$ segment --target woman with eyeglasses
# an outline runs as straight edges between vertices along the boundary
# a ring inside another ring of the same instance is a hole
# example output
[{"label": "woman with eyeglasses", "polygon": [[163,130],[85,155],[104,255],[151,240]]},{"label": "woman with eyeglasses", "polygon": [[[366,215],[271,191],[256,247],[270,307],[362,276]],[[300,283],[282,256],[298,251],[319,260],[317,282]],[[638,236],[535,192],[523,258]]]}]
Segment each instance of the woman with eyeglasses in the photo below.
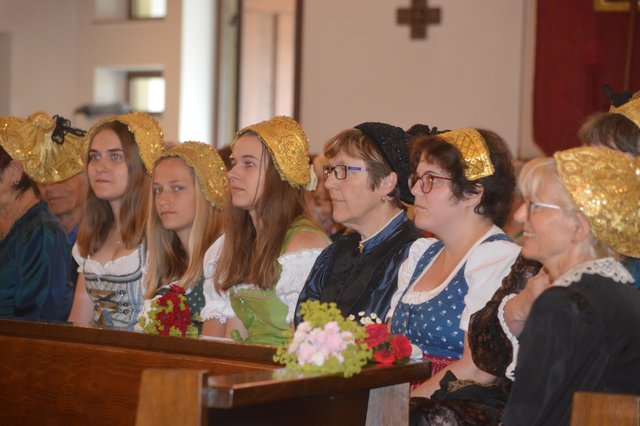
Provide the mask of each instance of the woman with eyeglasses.
[{"label": "woman with eyeglasses", "polygon": [[520,250],[499,228],[507,219],[515,186],[512,157],[504,141],[496,134],[487,130],[464,129],[416,139],[412,147],[411,162],[415,170],[409,181],[416,201],[414,206],[416,227],[434,234],[438,238],[421,238],[413,243],[406,261],[400,269],[398,280],[398,292],[393,299],[390,316],[392,332],[405,334],[423,353],[423,358],[432,361],[432,377],[416,389],[412,395],[429,397],[439,386],[439,382],[449,370],[456,376],[485,383],[493,379],[475,367],[469,354],[466,333],[471,314],[485,305],[508,273]]},{"label": "woman with eyeglasses", "polygon": [[640,258],[640,179],[637,174],[638,160],[604,147],[581,147],[555,153],[554,157],[531,160],[522,170],[519,183],[526,202],[516,213],[516,219],[524,224],[523,256],[543,263],[542,271],[535,277],[539,290],[526,296],[526,290],[503,303],[503,325],[512,337],[515,364],[514,381],[503,420],[504,425],[531,425],[570,424],[572,395],[577,391],[624,393],[640,393],[640,294],[633,286],[634,278],[616,258],[620,254]]},{"label": "woman with eyeglasses", "polygon": [[403,203],[411,204],[413,200],[408,187],[408,161],[407,136],[403,129],[384,123],[363,123],[354,128],[343,131],[328,141],[323,148],[329,164],[324,167],[324,184],[331,198],[334,221],[347,227],[348,231],[321,253],[311,271],[298,300],[298,306],[308,300],[318,300],[322,302],[334,302],[344,315],[386,317],[392,297],[397,288],[398,269],[406,257],[410,246],[421,234],[408,218]]}]

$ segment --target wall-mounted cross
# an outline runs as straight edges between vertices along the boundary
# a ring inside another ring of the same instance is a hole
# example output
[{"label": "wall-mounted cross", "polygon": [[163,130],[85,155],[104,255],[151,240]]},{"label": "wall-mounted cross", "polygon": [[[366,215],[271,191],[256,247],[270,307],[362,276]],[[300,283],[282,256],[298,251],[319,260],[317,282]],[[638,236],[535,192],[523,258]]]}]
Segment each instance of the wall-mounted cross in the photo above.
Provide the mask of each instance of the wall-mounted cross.
[{"label": "wall-mounted cross", "polygon": [[427,25],[440,23],[440,8],[428,8],[426,0],[412,0],[410,8],[401,8],[397,10],[397,24],[409,24],[411,29],[411,39],[421,39],[426,38]]}]

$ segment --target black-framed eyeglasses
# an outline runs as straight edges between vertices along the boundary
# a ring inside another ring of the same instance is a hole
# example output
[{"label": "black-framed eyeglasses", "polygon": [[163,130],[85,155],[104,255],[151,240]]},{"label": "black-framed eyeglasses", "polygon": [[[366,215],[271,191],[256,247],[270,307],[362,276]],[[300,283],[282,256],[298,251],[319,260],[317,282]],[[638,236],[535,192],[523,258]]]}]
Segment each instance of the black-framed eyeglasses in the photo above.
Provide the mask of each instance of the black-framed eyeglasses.
[{"label": "black-framed eyeglasses", "polygon": [[540,202],[539,202],[529,199],[524,202],[527,203],[527,220],[529,220],[530,219],[532,210],[538,209],[541,208],[548,208],[558,210],[564,210],[566,209],[558,205],[548,203]]},{"label": "black-framed eyeglasses", "polygon": [[452,181],[453,179],[446,177],[435,175],[429,172],[424,173],[423,175],[419,175],[414,172],[409,175],[409,188],[413,188],[418,180],[420,181],[420,189],[424,194],[428,194],[433,188],[434,181],[437,179],[443,180]]},{"label": "black-framed eyeglasses", "polygon": [[323,174],[325,181],[332,172],[337,180],[342,180],[346,179],[348,171],[368,171],[368,169],[363,167],[352,166],[342,165],[338,165],[332,166],[328,165],[323,167]]}]

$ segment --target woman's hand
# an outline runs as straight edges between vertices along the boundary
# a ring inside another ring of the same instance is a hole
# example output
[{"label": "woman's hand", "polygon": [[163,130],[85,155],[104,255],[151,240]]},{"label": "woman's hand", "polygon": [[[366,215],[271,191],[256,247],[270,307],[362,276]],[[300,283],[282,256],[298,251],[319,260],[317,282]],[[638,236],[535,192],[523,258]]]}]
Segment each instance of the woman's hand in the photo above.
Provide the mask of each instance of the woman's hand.
[{"label": "woman's hand", "polygon": [[543,266],[538,274],[529,279],[523,291],[507,302],[504,307],[504,317],[508,327],[514,336],[518,337],[522,331],[532,306],[535,301],[540,295],[544,291],[552,285],[550,278]]}]

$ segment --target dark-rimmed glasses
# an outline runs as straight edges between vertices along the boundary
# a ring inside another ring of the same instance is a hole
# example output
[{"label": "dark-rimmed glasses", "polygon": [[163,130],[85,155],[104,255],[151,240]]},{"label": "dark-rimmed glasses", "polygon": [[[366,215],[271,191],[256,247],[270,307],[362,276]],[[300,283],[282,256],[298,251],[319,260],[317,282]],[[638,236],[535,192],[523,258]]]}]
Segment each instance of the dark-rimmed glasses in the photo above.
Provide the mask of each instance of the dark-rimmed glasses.
[{"label": "dark-rimmed glasses", "polygon": [[566,209],[558,205],[547,203],[534,201],[529,199],[530,200],[525,200],[525,203],[527,203],[527,220],[529,220],[531,216],[532,208],[532,207],[539,208],[548,208],[558,210],[564,210]]},{"label": "dark-rimmed glasses", "polygon": [[328,165],[323,167],[323,174],[325,181],[329,176],[332,172],[337,180],[342,180],[346,179],[348,171],[368,171],[368,168],[354,166],[340,165],[330,166]]},{"label": "dark-rimmed glasses", "polygon": [[409,189],[413,188],[418,180],[420,181],[420,189],[424,194],[428,194],[433,188],[434,181],[437,179],[452,181],[452,179],[446,177],[435,175],[429,172],[424,173],[423,175],[419,175],[414,172],[409,175]]}]

